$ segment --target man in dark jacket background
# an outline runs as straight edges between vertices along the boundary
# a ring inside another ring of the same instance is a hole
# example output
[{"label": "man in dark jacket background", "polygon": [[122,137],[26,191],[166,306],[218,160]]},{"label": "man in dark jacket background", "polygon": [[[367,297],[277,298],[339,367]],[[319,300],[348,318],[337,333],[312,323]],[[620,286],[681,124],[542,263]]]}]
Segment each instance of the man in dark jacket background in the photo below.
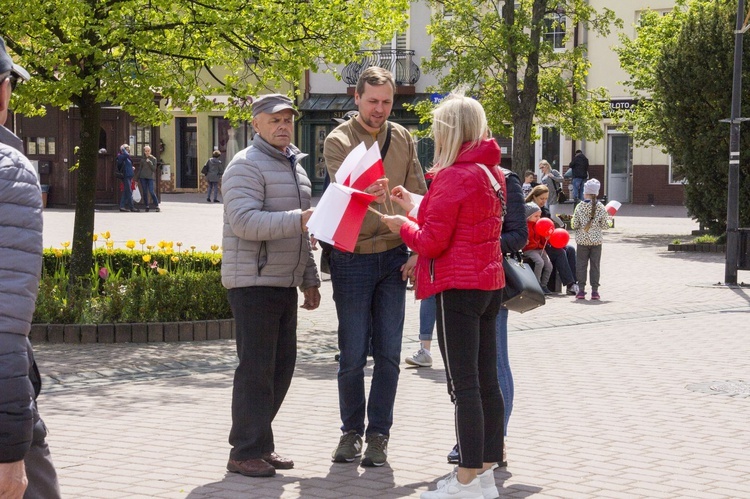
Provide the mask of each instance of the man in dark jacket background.
[{"label": "man in dark jacket background", "polygon": [[[46,428],[37,411],[36,399],[42,386],[28,338],[38,290],[42,263],[42,205],[40,185],[34,169],[22,152],[23,142],[6,128],[0,125],[0,498],[22,498],[54,499],[61,497],[56,474],[46,442]],[[18,80],[29,80],[29,74],[21,67],[13,63],[6,50],[4,40],[0,37],[0,124],[6,123],[11,93]]]},{"label": "man in dark jacket background", "polygon": [[139,212],[140,210],[135,208],[132,193],[132,182],[135,172],[130,153],[130,146],[124,143],[120,148],[120,152],[116,158],[117,168],[118,172],[122,174],[121,181],[123,190],[120,202],[120,211],[125,212],[129,211],[134,212]]},{"label": "man in dark jacket background", "polygon": [[583,185],[588,177],[589,162],[587,158],[580,149],[575,151],[575,155],[569,166],[573,170],[572,179],[574,203],[577,203],[583,199]]}]

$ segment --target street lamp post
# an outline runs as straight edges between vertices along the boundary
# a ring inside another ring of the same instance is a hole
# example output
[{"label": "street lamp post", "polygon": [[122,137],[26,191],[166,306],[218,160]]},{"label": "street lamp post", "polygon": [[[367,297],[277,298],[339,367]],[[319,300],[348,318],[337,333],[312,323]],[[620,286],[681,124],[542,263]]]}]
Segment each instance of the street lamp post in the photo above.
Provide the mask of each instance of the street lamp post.
[{"label": "street lamp post", "polygon": [[730,144],[728,180],[727,215],[727,235],[725,273],[725,285],[737,285],[739,250],[739,176],[740,154],[740,125],[743,120],[740,116],[741,112],[742,69],[744,22],[744,0],[738,0],[735,39],[732,96],[730,124]]}]

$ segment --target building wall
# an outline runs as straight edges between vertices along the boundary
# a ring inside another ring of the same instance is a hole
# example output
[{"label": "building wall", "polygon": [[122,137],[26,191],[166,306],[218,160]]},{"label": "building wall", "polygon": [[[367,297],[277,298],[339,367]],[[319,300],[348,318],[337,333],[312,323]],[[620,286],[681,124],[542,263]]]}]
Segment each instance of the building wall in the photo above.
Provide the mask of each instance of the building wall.
[{"label": "building wall", "polygon": [[[579,41],[586,44],[591,65],[587,79],[587,88],[605,87],[609,92],[611,101],[629,103],[632,99],[623,84],[628,78],[627,73],[621,68],[615,48],[621,45],[620,36],[634,38],[636,31],[636,26],[641,12],[647,8],[667,12],[675,6],[675,0],[631,0],[624,2],[614,2],[607,0],[592,0],[588,3],[598,11],[607,8],[613,10],[618,18],[622,19],[624,25],[622,29],[616,28],[605,38],[582,30]],[[631,202],[635,204],[683,204],[683,190],[682,184],[669,184],[669,156],[658,147],[648,147],[633,143],[632,152],[632,166],[630,188]],[[608,193],[609,145],[607,131],[614,126],[609,118],[602,119],[603,140],[594,142],[579,142],[566,147],[568,155],[576,148],[584,150],[592,165],[601,165],[602,169],[599,178],[603,183],[603,193]]]}]

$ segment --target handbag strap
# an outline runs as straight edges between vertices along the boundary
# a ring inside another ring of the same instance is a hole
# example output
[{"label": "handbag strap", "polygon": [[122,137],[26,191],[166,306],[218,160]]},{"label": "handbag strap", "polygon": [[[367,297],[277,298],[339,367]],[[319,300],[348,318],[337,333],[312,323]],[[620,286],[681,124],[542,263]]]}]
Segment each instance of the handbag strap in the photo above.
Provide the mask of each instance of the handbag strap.
[{"label": "handbag strap", "polygon": [[476,163],[485,173],[490,181],[491,184],[501,202],[502,208],[502,217],[504,218],[507,212],[506,207],[505,197],[500,184],[487,167],[486,165],[480,163]]}]

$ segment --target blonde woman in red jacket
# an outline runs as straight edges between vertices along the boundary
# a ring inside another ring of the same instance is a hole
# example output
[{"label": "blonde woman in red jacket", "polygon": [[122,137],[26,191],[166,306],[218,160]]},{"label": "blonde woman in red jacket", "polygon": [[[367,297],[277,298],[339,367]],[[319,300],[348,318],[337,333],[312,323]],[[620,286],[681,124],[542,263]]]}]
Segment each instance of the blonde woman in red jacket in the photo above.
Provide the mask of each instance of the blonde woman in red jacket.
[{"label": "blonde woman in red jacket", "polygon": [[[419,205],[416,222],[401,216],[386,216],[382,219],[394,233],[399,233],[405,243],[419,255],[416,267],[416,293],[418,300],[436,294],[438,343],[444,360],[449,393],[455,408],[455,422],[460,457],[458,469],[437,483],[437,490],[423,493],[422,499],[438,499],[454,497],[499,497],[492,471],[502,459],[503,439],[503,401],[497,379],[495,321],[500,305],[500,290],[504,285],[500,239],[503,205],[506,192],[505,179],[499,168],[500,151],[496,142],[490,138],[484,109],[476,100],[460,95],[450,95],[434,110],[432,127],[435,144],[434,179],[429,190]],[[393,200],[409,202],[411,194],[400,186],[393,189]],[[486,167],[494,182],[490,180],[480,164]]]}]

